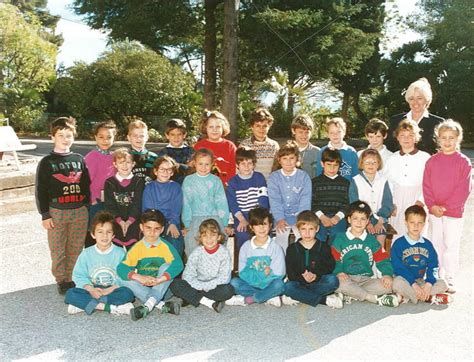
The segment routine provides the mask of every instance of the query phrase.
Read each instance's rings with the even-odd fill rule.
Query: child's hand
[[[105,296],[110,294],[119,287],[117,285],[113,285],[107,288],[103,289],[102,290],[102,295]]]
[[[418,201],[415,202],[415,205],[417,205],[421,207],[424,207],[425,206],[424,203],[418,200]]]
[[[340,220],[339,216],[335,215],[331,218],[330,219],[330,223],[331,221],[332,226],[334,226],[338,224]]]
[[[238,232],[243,232],[247,231],[247,228],[249,224],[247,220],[244,218],[241,219],[243,220],[239,220],[239,223],[236,228]]]
[[[138,274],[134,274],[133,279],[137,281],[141,284],[145,286],[152,286],[157,285],[156,282],[156,278],[151,276],[147,276]]]
[[[375,234],[375,229],[374,225],[372,225],[369,221],[369,224],[367,226],[367,231],[371,234]]]
[[[307,270],[302,274],[302,275],[305,280],[307,283],[311,283],[315,280],[316,280],[317,275]]]
[[[227,225],[224,229],[224,233],[229,236],[235,235],[234,234],[234,229],[232,227],[228,226]]]
[[[397,214],[397,207],[394,203],[393,207],[393,211],[392,209],[391,215],[395,217]]]
[[[386,230],[384,226],[384,222],[382,218],[379,218],[377,223],[373,226],[374,228],[375,233],[379,234]]]
[[[266,266],[264,269],[264,273],[266,277],[267,276],[271,274],[271,270],[270,266]]]
[[[346,273],[342,272],[337,274],[337,278],[338,278],[340,282],[348,281],[349,280],[349,276]]]
[[[171,224],[168,226],[167,235],[170,235],[170,233],[173,238],[178,238],[180,235],[178,228],[173,224]]]
[[[431,294],[432,284],[430,283],[425,283],[421,289],[424,291],[425,295],[425,301],[428,300]]]
[[[44,229],[49,230],[54,229],[54,223],[52,218],[50,218],[42,221],[42,225]]]
[[[320,217],[321,223],[324,225],[322,226],[328,227],[332,227],[333,225],[330,218],[325,215],[323,215]]]
[[[289,226],[287,222],[283,219],[279,221],[278,221],[275,227],[278,233],[284,233],[285,232],[287,227]]]
[[[442,207],[437,205],[433,205],[435,206],[432,206],[431,211],[430,209],[431,212],[434,216],[439,218],[443,216],[445,210],[446,209]]]
[[[189,230],[187,229],[189,228],[183,228],[181,231],[182,235],[185,236],[186,236]]]
[[[412,284],[412,285],[413,290],[414,288],[415,294],[418,300],[420,300],[424,301],[425,299],[425,294],[423,289],[416,283],[416,282]]]
[[[103,292],[104,291],[100,288],[96,288],[91,285],[88,285],[84,286],[84,289],[89,292],[91,296],[95,299],[99,299],[100,297],[104,295]]]
[[[392,282],[393,280],[391,276],[383,276],[381,280],[382,280],[382,285],[383,283],[384,288],[389,289],[393,288],[392,287]]]

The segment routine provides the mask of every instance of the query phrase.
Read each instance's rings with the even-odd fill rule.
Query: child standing
[[[238,147],[236,154],[236,161],[238,172],[229,182],[226,192],[229,207],[234,219],[235,227],[235,236],[238,251],[244,242],[250,239],[250,235],[247,230],[248,224],[248,214],[250,210],[258,206],[269,208],[269,203],[267,186],[265,178],[260,172],[254,171],[257,160],[256,153],[254,150]]]
[[[311,209],[321,221],[321,224],[317,236],[318,240],[331,243],[338,232],[345,232],[347,225],[345,219],[345,215],[346,209],[349,203],[349,197],[348,195],[350,182],[338,173],[339,167],[342,161],[340,151],[327,148],[322,151],[321,162],[323,174],[312,179],[312,194]]]
[[[101,122],[96,125],[94,131],[94,137],[97,145],[95,150],[90,151],[84,158],[89,172],[91,182],[90,187],[91,197],[89,211],[89,231],[92,219],[97,212],[104,209],[104,186],[106,179],[114,175],[115,171],[113,164],[113,157],[110,150],[113,144],[117,132],[115,123],[109,119],[109,121]],[[93,240],[88,233],[86,240],[86,247],[92,245]]]
[[[385,173],[388,159],[392,156],[393,153],[387,149],[388,148],[384,145],[384,141],[387,137],[388,133],[388,127],[386,123],[376,118],[374,118],[369,121],[365,127],[365,135],[369,143],[367,149],[374,149],[378,151],[383,161],[383,165],[382,172]],[[363,151],[361,150],[357,152],[359,159]]]
[[[114,227],[114,235],[113,242],[117,245],[128,249],[139,240],[139,221],[141,210],[142,195],[144,188],[144,179],[132,173],[134,165],[133,157],[126,148],[120,148],[113,152],[114,163],[116,170],[116,175],[111,177],[106,180],[104,192],[105,194],[105,207],[114,217],[115,222]]]
[[[294,118],[291,124],[291,131],[300,151],[301,165],[300,164],[301,169],[307,172],[311,179],[315,177],[316,165],[317,159],[319,155],[320,148],[313,145],[310,141],[312,133],[314,129],[314,123],[310,116],[302,114]]]
[[[335,264],[329,245],[316,239],[316,234],[319,228],[319,220],[313,212],[307,210],[302,212],[298,215],[296,225],[301,236],[299,240],[288,247],[286,255],[286,268],[288,276],[288,281],[285,285],[285,295],[292,299],[315,307],[319,304],[325,304],[332,308],[341,309],[343,306],[342,300],[332,293],[339,287],[339,281],[337,277],[332,274]],[[284,303],[290,298],[282,298]]]
[[[183,269],[183,263],[175,248],[160,237],[166,223],[166,220],[161,212],[156,210],[148,210],[142,214],[141,218],[140,228],[143,234],[143,239],[138,242],[127,254],[125,259],[118,265],[117,270],[118,274],[123,280],[123,285],[131,289],[135,295],[143,304],[135,308],[130,311],[131,319],[135,321],[146,317],[155,307],[163,313],[169,313],[177,315],[180,313],[180,304],[172,301],[162,302],[174,277],[180,274]]]
[[[170,287],[174,295],[183,299],[184,302],[195,306],[204,305],[214,310],[219,313],[223,308],[226,300],[230,299],[234,294],[234,288],[229,284],[231,277],[231,255],[227,248],[221,245],[225,240],[225,236],[221,230],[219,224],[213,219],[207,219],[201,223],[199,228],[198,243],[201,245],[193,251],[189,257],[181,279],[175,279],[172,283]]]
[[[172,180],[176,181],[181,185],[189,171],[189,169],[192,164],[192,157],[194,153],[194,149],[185,143],[187,132],[185,123],[180,119],[171,119],[166,125],[165,137],[168,139],[169,144],[158,153],[158,157],[167,156],[171,157],[177,164],[177,169],[172,176]]]
[[[186,255],[190,256],[192,251],[197,247],[196,238],[201,222],[206,219],[213,218],[219,223],[221,227],[227,227],[229,219],[229,210],[223,185],[220,179],[211,173],[214,162],[214,156],[211,150],[205,149],[198,149],[194,155],[194,160],[196,171],[195,173],[185,178],[182,188],[183,197],[182,221],[184,226],[183,233],[185,237],[185,249]]]
[[[346,232],[338,234],[335,239],[331,248],[336,264],[335,268],[333,273],[338,277],[340,283],[337,292],[343,293],[346,297],[347,303],[352,299],[365,301],[384,306],[397,307],[399,303],[398,298],[392,294],[387,294],[392,292],[392,279],[393,271],[388,254],[383,249],[374,237],[366,232],[366,226],[368,225],[371,212],[369,205],[362,201],[357,201],[350,204],[347,218],[350,226]],[[382,275],[382,279],[372,278],[374,261]]]
[[[430,156],[427,152],[420,151],[416,148],[416,144],[420,139],[420,130],[417,124],[413,121],[403,120],[398,126],[395,131],[395,135],[400,145],[400,151],[394,153],[388,162],[386,175],[390,183],[393,196],[393,202],[395,207],[390,222],[397,232],[393,239],[395,240],[406,233],[406,226],[404,220],[404,213],[407,207],[415,204],[424,207],[422,187],[423,175],[426,162]]]
[[[448,288],[448,286],[444,280],[438,280],[438,261],[437,254],[431,242],[421,235],[425,224],[427,215],[425,211],[421,206],[414,205],[407,208],[405,212],[405,218],[408,230],[407,234],[396,240],[391,249],[391,259],[394,271],[393,291],[400,295],[399,300],[409,300],[416,304],[419,300],[433,303],[434,304],[448,304],[452,300],[451,296],[445,293]]]
[[[321,151],[316,162],[316,176],[321,175],[323,173],[320,156],[325,149],[327,148],[340,151],[341,156],[341,162],[338,173],[349,181],[358,173],[358,159],[357,154],[354,148],[350,146],[343,140],[346,133],[346,124],[342,118],[335,117],[327,121],[326,124],[329,141],[328,145],[321,148]]]
[[[122,249],[112,244],[113,232],[113,218],[111,214],[105,211],[101,211],[96,214],[91,224],[91,231],[92,237],[96,240],[96,244],[85,249],[81,253],[77,261],[73,271],[73,280],[76,286],[67,291],[64,303],[68,304],[68,314],[74,314],[84,312],[89,315],[96,310],[105,311],[115,315],[128,314],[133,307],[132,303],[135,298],[132,291],[125,287],[120,287],[120,279],[117,274],[116,269],[119,263],[123,260],[125,253]]]
[[[144,179],[145,183],[151,182],[153,171],[153,163],[157,156],[154,152],[147,150],[145,146],[148,139],[148,127],[145,122],[139,119],[130,122],[128,129],[128,133],[127,138],[130,143],[131,148],[130,149],[135,164],[133,168],[133,174]]]
[[[352,179],[349,189],[349,202],[360,200],[367,202],[373,211],[367,229],[368,232],[376,237],[383,248],[388,224],[388,220],[391,214],[393,207],[393,200],[389,184],[387,178],[383,176],[380,172],[383,166],[383,161],[378,151],[374,149],[368,148],[361,153],[359,160],[359,169],[361,172]]]
[[[275,156],[279,149],[279,143],[268,137],[268,133],[273,123],[274,119],[270,112],[266,108],[258,107],[252,113],[250,117],[250,127],[252,131],[252,137],[245,139],[241,142],[240,147],[246,147],[255,151],[257,160],[255,170],[263,174],[267,179],[272,171],[272,168]]]
[[[35,192],[37,207],[42,219],[42,224],[48,233],[48,241],[52,262],[52,273],[55,278],[59,294],[65,294],[68,289],[74,287],[72,280],[72,273],[74,265],[83,248],[85,237],[87,232],[88,214],[87,206],[90,198],[90,177],[82,155],[70,151],[76,132],[76,120],[71,117],[59,117],[51,123],[51,137],[54,145],[53,151],[39,162],[36,174],[36,188]]]
[[[270,204],[270,209],[276,220],[276,234],[275,241],[286,250],[288,243],[288,239],[291,229],[297,238],[300,236],[296,227],[296,217],[301,211],[308,210],[311,205],[311,181],[307,173],[297,168],[300,154],[296,142],[292,141],[288,141],[278,152],[277,159],[281,169],[274,171],[268,179],[268,189]]]
[[[171,180],[172,175],[177,168],[175,161],[170,156],[163,156],[156,159],[154,163],[154,175],[156,180],[147,184],[143,193],[142,207],[142,211],[149,209],[155,209],[161,211],[167,220],[167,224],[162,234],[163,239],[173,245],[180,255],[183,255],[184,249],[184,239],[180,232],[181,224],[180,218],[183,202],[182,190],[179,184]]]
[[[201,132],[206,138],[200,140],[194,145],[194,149],[197,150],[205,148],[213,152],[215,160],[215,167],[218,175],[224,185],[227,186],[228,181],[235,175],[236,171],[235,159],[236,147],[234,143],[224,138],[226,136],[230,133],[230,126],[226,117],[221,113],[217,111],[211,111],[205,110],[201,123]]]
[[[240,250],[239,257],[239,277],[231,279],[231,283],[237,295],[226,301],[227,305],[239,305],[243,306],[255,303],[265,303],[279,307],[281,303],[280,295],[284,292],[284,286],[283,279],[285,275],[285,259],[283,249],[269,236],[272,226],[273,218],[271,214],[267,209],[261,208],[255,208],[249,212],[249,220],[250,228],[254,236],[244,244]]]
[[[435,134],[440,150],[427,161],[423,177],[423,192],[426,204],[430,213],[430,232],[433,244],[438,254],[441,276],[447,280],[451,292],[455,292],[455,276],[459,266],[460,241],[462,236],[464,207],[472,189],[471,178],[471,163],[468,157],[460,153],[460,145],[462,141],[463,133],[461,125],[450,119],[439,124],[435,129]]]

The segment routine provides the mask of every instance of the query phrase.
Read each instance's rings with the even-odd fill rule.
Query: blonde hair
[[[415,136],[415,143],[419,142],[421,138],[421,130],[417,123],[414,121],[406,119],[403,119],[398,125],[394,132],[394,138],[398,138],[399,133],[404,130],[406,130],[414,134]]]
[[[456,133],[458,142],[457,145],[456,149],[458,150],[460,149],[460,145],[463,139],[463,129],[461,125],[457,122],[452,119],[447,119],[436,126],[434,130],[434,136],[435,140],[438,144],[439,146],[439,138],[442,132],[450,130]]]
[[[421,92],[427,103],[427,109],[431,103],[432,99],[432,92],[430,84],[427,79],[423,77],[410,84],[405,93],[405,99],[407,103],[409,102],[409,98],[411,98],[417,90]]]
[[[202,134],[207,136],[207,126],[209,119],[213,118],[218,120],[221,124],[223,132],[222,135],[223,137],[227,136],[230,132],[230,125],[227,119],[223,114],[218,111],[214,110],[209,110],[205,109],[202,117],[200,126],[200,130]]]
[[[128,128],[128,134],[129,134],[135,129],[145,129],[147,132],[148,128],[148,127],[145,122],[138,118],[135,119],[129,123]]]
[[[363,170],[363,164],[365,159],[369,157],[373,157],[376,158],[379,164],[378,165],[377,171],[381,170],[383,167],[383,161],[381,156],[379,152],[375,149],[365,149],[361,154],[359,157],[358,166],[359,170]]]
[[[345,121],[342,118],[338,117],[333,117],[335,118],[327,119],[326,122],[326,129],[328,130],[330,125],[335,125],[335,126],[340,128],[345,136],[347,128]]]
[[[202,241],[201,240],[202,236],[208,232],[213,234],[217,234],[218,236],[218,243],[223,244],[225,240],[225,236],[220,227],[220,226],[216,220],[212,219],[206,219],[200,224],[198,232],[196,238],[198,244],[202,245]]]
[[[113,162],[117,162],[118,160],[125,159],[128,157],[130,157],[133,161],[133,157],[129,150],[130,149],[124,148],[126,147],[122,147],[117,149],[113,152]]]

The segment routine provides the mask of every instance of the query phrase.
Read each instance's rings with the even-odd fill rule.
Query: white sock
[[[203,296],[199,302],[199,303],[208,307],[211,309],[213,309],[212,305],[215,301],[208,298],[204,296]]]
[[[154,297],[150,297],[145,303],[144,305],[147,307],[150,312],[151,312],[157,303],[156,299]]]
[[[110,305],[110,313],[112,314],[117,310],[117,306],[115,305]]]
[[[158,309],[161,310],[165,304],[165,302],[161,301],[156,305],[157,310]]]

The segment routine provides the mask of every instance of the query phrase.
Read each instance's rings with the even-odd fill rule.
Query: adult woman
[[[434,140],[434,127],[445,119],[429,113],[428,108],[432,100],[432,92],[430,84],[426,78],[421,78],[410,84],[405,94],[405,98],[410,108],[409,112],[396,115],[390,119],[390,125],[386,144],[387,148],[393,152],[397,151],[399,148],[397,141],[393,136],[393,132],[397,127],[400,122],[404,119],[412,120],[416,122],[422,131],[422,135],[421,139],[417,145],[417,148],[430,154],[436,153],[436,144]]]

